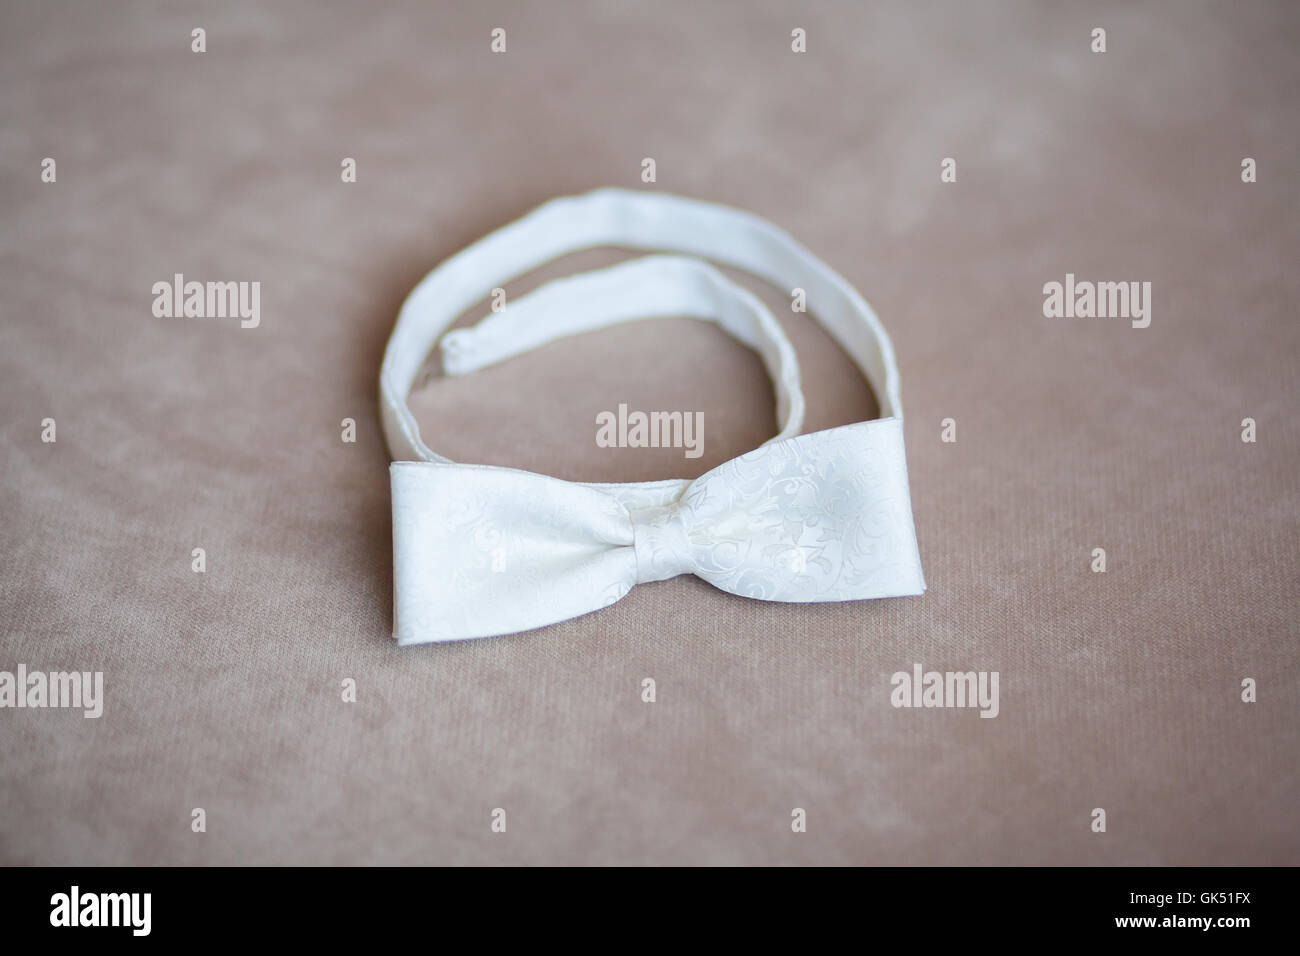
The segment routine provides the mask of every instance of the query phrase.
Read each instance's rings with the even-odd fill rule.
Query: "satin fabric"
[[[395,637],[403,645],[492,636],[529,630],[599,609],[620,599],[633,587],[689,572],[730,593],[777,602],[839,601],[921,594],[925,587],[911,514],[897,369],[889,340],[871,308],[845,281],[769,222],[736,210],[672,196],[603,190],[554,201],[453,256],[426,277],[404,303],[380,373],[385,434],[396,460],[390,468],[393,500]],[[684,255],[654,255],[545,284],[471,327],[447,333],[441,340],[444,374],[466,374],[549,341],[617,322],[662,315],[689,315],[714,322],[759,352],[774,381],[780,430],[766,444],[697,478],[618,485],[571,482],[514,469],[451,462],[425,447],[405,399],[428,350],[458,314],[493,288],[561,254],[603,245],[673,250]],[[796,357],[779,324],[753,295],[695,257],[702,256],[751,272],[789,291],[802,288],[809,308],[851,354],[877,391],[884,418],[798,436],[804,408]]]

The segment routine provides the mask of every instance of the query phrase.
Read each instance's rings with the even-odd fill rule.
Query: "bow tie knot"
[[[665,580],[694,570],[693,546],[680,510],[674,505],[632,510],[633,540],[636,562],[637,584]]]

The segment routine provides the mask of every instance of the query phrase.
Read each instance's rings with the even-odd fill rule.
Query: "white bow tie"
[[[422,280],[404,303],[384,357],[380,385],[384,431],[394,460],[392,467],[395,637],[403,645],[493,636],[537,628],[608,606],[638,584],[692,572],[722,590],[752,598],[788,602],[838,601],[921,594],[925,589],[911,514],[898,375],[891,344],[871,308],[849,284],[774,225],[739,210],[677,197],[609,189],[551,201],[450,258]],[[787,293],[802,287],[809,308],[859,365],[878,395],[882,418],[800,436],[804,407],[795,352],[777,322],[757,298],[696,257],[653,255],[545,284],[470,328],[448,332],[441,340],[444,374],[463,375],[558,338],[622,321],[682,314],[713,321],[759,352],[774,380],[781,431],[762,446],[697,478],[626,484],[576,483],[514,469],[451,462],[426,447],[405,400],[429,351],[447,326],[491,289],[566,253],[599,246],[670,250],[717,261],[767,279]]]

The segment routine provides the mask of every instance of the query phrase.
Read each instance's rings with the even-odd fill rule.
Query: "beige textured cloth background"
[[[1300,431],[1297,427],[1300,8],[1294,4],[424,3],[23,3],[0,6],[0,407],[0,668],[103,670],[106,712],[0,710],[0,861],[8,863],[566,863],[1300,863],[1297,774]],[[546,199],[604,185],[663,190],[749,208],[788,230],[865,292],[892,333],[901,364],[915,517],[930,591],[923,597],[836,605],[773,605],[730,596],[690,577],[640,587],[611,609],[521,636],[401,650],[392,643],[388,459],[376,416],[379,359],[403,295],[439,260]],[[715,329],[670,316],[552,346],[457,382],[431,379],[413,401],[430,447],[455,457],[598,481],[696,475],[772,434],[772,393],[756,357]],[[847,359],[778,292],[768,297],[799,348],[813,430],[872,416],[875,402]],[[705,455],[596,448],[594,414],[618,406],[705,412]],[[891,708],[889,676],[917,662],[928,669],[1000,671],[1001,714]],[[152,316],[152,283],[186,278],[262,282],[262,325]],[[1152,321],[1044,319],[1042,285],[1065,277],[1153,282]],[[507,53],[489,51],[491,28],[507,29]],[[656,159],[658,183],[640,183],[642,158]],[[340,182],[342,158],[357,159],[358,182]],[[42,158],[57,159],[57,183],[40,182]],[[957,182],[939,182],[942,158],[957,160]],[[791,833],[793,807],[807,810],[808,833]],[[1258,703],[1239,700],[1244,677],[1258,681]],[[1106,808],[1107,833],[1090,832],[1092,808]],[[1258,183],[1240,181],[1245,156],[1258,160]],[[190,52],[192,28],[207,30],[207,53]],[[1107,573],[1090,571],[1092,548],[1107,549]],[[793,28],[807,30],[807,53],[790,52]],[[1258,442],[1240,441],[1244,417],[1258,421]],[[356,444],[339,440],[344,417],[357,420]],[[57,420],[57,443],[40,441],[43,418]],[[1096,26],[1107,29],[1107,53],[1089,50]],[[644,677],[657,681],[657,703],[640,701]],[[957,420],[957,443],[939,441],[946,417]],[[207,833],[190,832],[195,807],[207,811]],[[489,830],[496,807],[508,812],[505,835]],[[207,573],[191,572],[194,547],[206,549]],[[341,701],[343,679],[356,679],[357,703]]]

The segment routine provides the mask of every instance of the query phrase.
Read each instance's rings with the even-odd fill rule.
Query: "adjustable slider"
[[[489,315],[477,325],[453,330],[445,333],[440,342],[444,375],[461,375],[482,369],[514,356],[534,345],[517,323],[506,320],[505,313]]]

